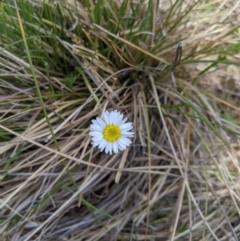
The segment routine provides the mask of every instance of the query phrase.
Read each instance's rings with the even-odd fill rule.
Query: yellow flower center
[[[118,125],[113,124],[109,124],[104,128],[103,133],[103,135],[106,141],[110,142],[114,142],[118,140],[121,136],[121,130]]]

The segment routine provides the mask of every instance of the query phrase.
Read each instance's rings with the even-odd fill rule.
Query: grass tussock
[[[0,2],[0,28],[1,38],[0,61],[0,218],[0,237],[4,240],[26,241],[31,240],[89,240],[196,240],[240,240],[239,175],[240,171],[238,138],[239,128],[239,81],[239,5],[234,1],[215,2],[207,1],[139,1],[124,0],[70,1],[17,1],[8,0]],[[135,135],[132,146],[123,152],[110,156],[93,148],[88,134],[91,119],[101,115],[103,110],[121,110],[133,123]]]

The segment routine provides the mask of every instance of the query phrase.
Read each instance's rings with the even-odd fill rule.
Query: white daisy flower
[[[129,131],[133,128],[131,122],[126,122],[127,118],[123,119],[123,114],[115,110],[111,112],[106,111],[102,114],[102,118],[97,117],[95,120],[92,120],[92,124],[90,126],[90,132],[89,134],[92,138],[92,142],[93,146],[97,146],[102,152],[105,148],[105,153],[113,154],[111,152],[118,153],[118,149],[122,151],[126,149],[126,147],[130,145],[131,141],[128,137],[133,137],[134,133]]]

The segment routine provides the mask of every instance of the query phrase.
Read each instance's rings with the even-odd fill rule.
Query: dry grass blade
[[[55,2],[38,0],[24,1],[0,0],[0,106],[0,240],[23,241],[40,241],[141,240],[193,241],[206,240],[233,241],[240,240],[240,200],[239,177],[240,171],[239,150],[239,75],[239,3],[229,0],[221,2],[176,0],[172,1],[113,0],[81,1],[64,0]],[[91,145],[89,126],[92,119],[114,109],[120,111],[133,123],[135,135],[128,149],[113,155],[107,155]]]

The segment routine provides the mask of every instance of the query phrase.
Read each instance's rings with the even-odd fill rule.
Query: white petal
[[[103,113],[103,118],[104,120],[108,125],[110,122],[109,118],[110,120],[109,116],[109,112],[107,111]]]
[[[98,125],[97,121],[96,120],[92,120],[92,124],[97,124]]]
[[[97,121],[95,120],[97,119],[93,119],[92,122],[93,124],[98,125],[99,125]]]
[[[90,127],[91,130],[96,131],[102,131],[103,129],[100,125],[96,124],[91,124]]]
[[[121,128],[121,130],[125,132],[128,131],[132,130],[133,126],[132,128],[132,124],[130,127],[126,128]]]
[[[94,142],[103,140],[102,136],[95,136],[97,137],[92,137],[92,139]]]
[[[119,142],[120,142],[125,145],[128,146],[132,143],[131,140],[125,137],[121,137],[119,140]]]
[[[93,141],[92,143],[93,147],[94,145],[95,147],[100,145],[101,144],[101,140],[99,141]]]
[[[90,136],[95,137],[99,137],[99,136],[103,137],[103,133],[99,131],[90,131],[89,134]]]
[[[112,123],[110,124],[115,123],[115,112],[114,111],[110,113],[109,118],[109,123]]]
[[[127,117],[125,118],[121,121],[119,125],[123,125],[127,120]]]
[[[90,130],[89,135],[94,137],[101,136],[102,138],[102,135],[103,137],[102,132],[98,131],[91,131]]]
[[[121,150],[125,150],[126,149],[126,145],[121,142],[120,141],[120,140],[117,141],[119,149]]]
[[[117,117],[116,125],[117,124],[118,126],[121,122],[123,118],[123,114],[119,114]]]
[[[109,142],[107,142],[105,149],[105,153],[111,152],[110,151],[111,146]]]
[[[96,120],[99,125],[100,125],[103,129],[106,125],[103,120],[98,117],[97,118]]]
[[[131,131],[133,127],[128,127],[130,128],[122,129],[121,128],[122,132],[127,132]]]
[[[126,150],[127,147],[125,146],[123,147],[119,146],[119,150],[123,151]]]
[[[110,145],[110,151],[109,149],[110,155],[112,155],[113,145],[113,143],[109,143]]]
[[[119,143],[115,142],[113,144],[113,151],[114,153],[118,153],[118,144]]]
[[[105,150],[104,148],[106,155],[108,152],[108,143],[106,143]]]
[[[130,129],[128,130],[132,129],[132,123],[131,122],[127,122],[127,123],[120,125],[120,128],[123,130],[127,130]]]
[[[105,148],[107,144],[107,142],[103,139],[99,145],[99,148],[102,152],[104,148]]]
[[[122,131],[122,136],[129,137],[133,137],[134,136],[134,132]]]

